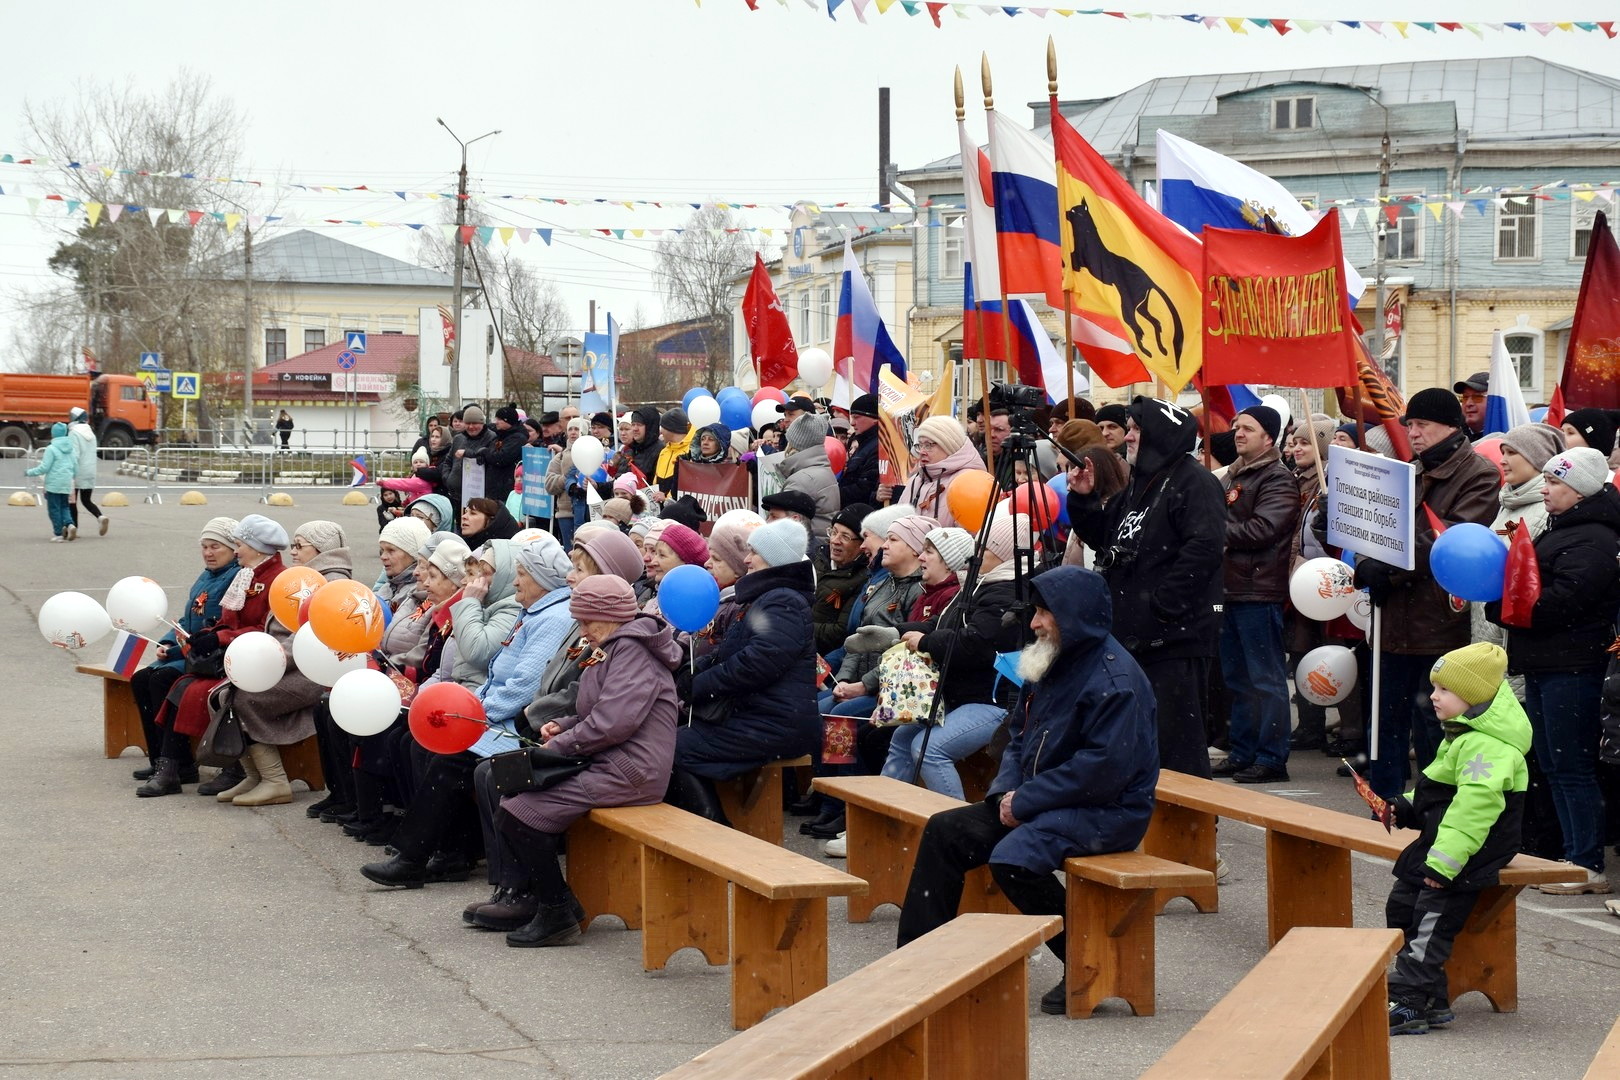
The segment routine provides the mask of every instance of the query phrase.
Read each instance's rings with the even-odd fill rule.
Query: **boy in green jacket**
[[[1403,930],[1405,940],[1388,981],[1390,1034],[1421,1034],[1452,1021],[1445,969],[1456,937],[1477,902],[1481,890],[1498,883],[1498,872],[1518,850],[1528,774],[1524,756],[1532,744],[1528,717],[1504,681],[1508,657],[1500,646],[1482,642],[1449,652],[1434,663],[1430,677],[1433,687],[1430,699],[1445,736],[1434,760],[1421,774],[1413,791],[1393,801],[1396,825],[1420,829],[1420,836],[1399,855],[1393,873],[1397,879],[1386,905],[1387,926]]]

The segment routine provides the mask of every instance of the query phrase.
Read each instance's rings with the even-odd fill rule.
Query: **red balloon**
[[[1057,493],[1045,485],[1037,483],[1026,483],[1016,487],[1010,497],[1013,512],[1028,515],[1035,530],[1042,531],[1052,526],[1057,520],[1062,507]]]
[[[408,715],[409,728],[417,742],[430,751],[445,755],[463,752],[477,742],[487,729],[485,722],[486,715],[482,704],[470,690],[456,683],[437,683],[421,690],[412,702]]]
[[[1494,438],[1484,439],[1474,444],[1473,448],[1476,453],[1490,461],[1496,468],[1501,479],[1505,482],[1505,470],[1502,458],[1502,443],[1500,438]]]
[[[834,436],[829,435],[823,440],[831,468],[835,475],[841,474],[847,462],[847,449],[841,440]]]
[[[784,391],[775,387],[765,386],[756,391],[752,398],[751,404],[756,405],[765,400],[771,400],[781,403],[786,403],[788,396]]]

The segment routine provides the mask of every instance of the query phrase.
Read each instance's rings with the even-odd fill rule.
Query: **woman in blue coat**
[[[729,713],[721,723],[705,723],[701,718],[678,730],[670,802],[718,819],[718,807],[708,781],[730,779],[777,759],[808,754],[820,744],[821,724],[816,705],[816,656],[811,609],[815,600],[813,566],[805,557],[809,535],[799,522],[783,519],[755,528],[748,538],[747,573],[737,582],[733,596],[738,609],[717,646],[692,679],[688,701],[698,708],[719,701],[729,705]]]
[[[39,464],[25,472],[27,476],[43,476],[46,502],[53,531],[52,543],[75,539],[76,531],[72,524],[72,504],[77,466],[77,449],[65,423],[57,422],[51,428],[52,439]]]
[[[136,790],[139,798],[179,793],[182,784],[199,782],[189,737],[156,724],[156,718],[173,686],[184,672],[185,662],[178,634],[172,629],[158,642],[154,663],[135,673],[130,684],[139,709],[151,767],[134,770],[133,777],[147,782]],[[221,615],[220,602],[239,568],[232,539],[239,522],[229,517],[214,517],[206,523],[198,540],[204,569],[190,589],[185,607],[176,623],[188,636],[216,623]]]

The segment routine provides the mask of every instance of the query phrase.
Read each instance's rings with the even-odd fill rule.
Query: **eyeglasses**
[[[309,549],[314,550],[313,545],[300,540],[294,540],[290,546],[291,550]]]

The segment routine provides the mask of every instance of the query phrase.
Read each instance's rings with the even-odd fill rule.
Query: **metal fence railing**
[[[146,481],[145,502],[162,504],[164,488],[236,487],[258,489],[261,501],[278,488],[349,487],[355,478],[354,462],[363,457],[368,481],[380,477],[409,475],[409,450],[391,448],[367,448],[357,451],[327,449],[242,451],[207,447],[165,447],[142,452],[119,464],[118,474]]]
[[[288,435],[288,451],[316,450],[358,452],[374,449],[410,449],[421,436],[414,430],[327,428],[296,428]],[[158,446],[179,448],[208,448],[241,452],[282,452],[280,432],[257,430],[252,435],[230,426],[219,425],[209,428],[163,428],[158,433]]]

